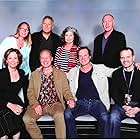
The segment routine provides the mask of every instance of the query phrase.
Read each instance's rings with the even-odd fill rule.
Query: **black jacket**
[[[25,76],[24,75],[24,71],[20,69],[18,70],[19,72],[20,78],[19,82],[20,81],[16,87],[14,87],[12,83],[11,83],[9,70],[6,68],[4,68],[0,70],[0,109],[1,109],[5,108],[8,102],[9,102],[21,105],[22,106],[25,108],[26,108],[28,104],[27,95],[27,80]],[[18,95],[18,94],[21,89],[22,87],[23,89],[24,99],[25,103],[23,103],[21,99]]]
[[[129,93],[128,92],[128,90],[123,74],[123,68],[120,68],[114,72],[112,78],[111,93],[111,97],[114,99],[115,103],[121,106],[124,105],[125,94]],[[130,93],[132,93],[132,101],[135,101],[139,103],[138,106],[140,106],[140,71],[135,68],[133,77],[132,82],[130,88]]]
[[[31,35],[32,42],[32,45],[30,55],[29,63],[31,71],[33,71],[40,66],[39,55],[42,48],[40,48],[42,41],[43,38],[42,31],[34,33]],[[52,32],[51,33],[49,37],[50,41],[51,40],[47,48],[48,49],[52,52],[53,57],[55,57],[55,55],[57,47],[61,45],[61,41],[60,37]]]
[[[119,53],[122,48],[126,47],[126,42],[124,34],[120,32],[113,30],[111,34],[110,35],[105,47],[103,55],[102,52],[102,42],[104,35],[104,33],[101,34],[96,37],[94,41],[93,59],[93,63],[98,64],[104,64],[109,67],[114,68],[115,68],[121,65],[120,62],[119,58]]]

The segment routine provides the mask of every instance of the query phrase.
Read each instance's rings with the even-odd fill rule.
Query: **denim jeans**
[[[75,118],[82,115],[89,114],[96,118],[98,122],[99,128],[99,133],[101,138],[108,138],[109,127],[108,122],[108,112],[106,108],[103,103],[99,100],[92,100],[80,99],[82,100],[77,100],[76,105],[74,108],[67,108],[64,113],[65,120],[68,136],[68,138],[75,139],[73,138],[78,138],[76,126]]]
[[[109,131],[110,138],[120,138],[120,133],[121,121],[126,118],[128,117],[125,115],[125,112],[123,108],[117,105],[113,105],[110,113],[110,133]],[[140,122],[140,112],[138,113],[137,113],[133,119],[134,119],[138,122]]]

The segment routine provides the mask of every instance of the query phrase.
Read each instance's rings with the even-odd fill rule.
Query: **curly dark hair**
[[[81,44],[81,40],[77,30],[76,28],[69,26],[67,27],[66,27],[63,31],[61,35],[62,42],[63,46],[66,42],[65,41],[65,33],[69,31],[73,32],[74,36],[74,43],[77,47],[78,46]]]
[[[15,52],[17,54],[19,63],[17,66],[18,69],[22,63],[22,55],[18,49],[11,48],[7,50],[4,55],[3,64],[7,67],[8,66],[7,62],[6,62],[8,57],[11,52]]]

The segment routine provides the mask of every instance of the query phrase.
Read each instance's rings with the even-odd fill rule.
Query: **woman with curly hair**
[[[63,45],[57,48],[57,50],[55,56],[54,64],[56,68],[60,69],[66,73],[70,71],[69,70],[79,64],[79,62],[77,56],[77,52],[80,46],[79,47],[80,43],[80,37],[79,37],[77,29],[73,28],[75,27],[67,26],[69,27],[66,27],[62,33],[61,37],[62,39]]]

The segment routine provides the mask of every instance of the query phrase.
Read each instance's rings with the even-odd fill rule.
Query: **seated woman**
[[[24,71],[20,69],[19,68],[22,62],[22,56],[18,49],[15,49],[11,48],[6,51],[4,55],[4,60],[3,62],[6,67],[2,69],[0,69],[0,110],[0,138],[5,139],[7,139],[9,136],[13,138],[14,139],[19,139],[21,131],[21,130],[24,126],[24,124],[22,120],[22,117],[24,113],[24,110],[26,106],[26,101],[25,99],[20,97],[19,94],[22,88],[26,88],[24,84],[26,79],[24,75]],[[24,92],[23,95],[25,94]]]
[[[78,34],[77,29],[73,28],[75,27],[67,26],[69,27],[66,27],[62,33],[61,37],[62,39],[63,45],[57,48],[57,50],[55,56],[54,64],[56,68],[60,69],[66,73],[70,71],[69,70],[79,64],[78,58],[77,57],[77,53],[79,48],[80,42],[80,38]]]

